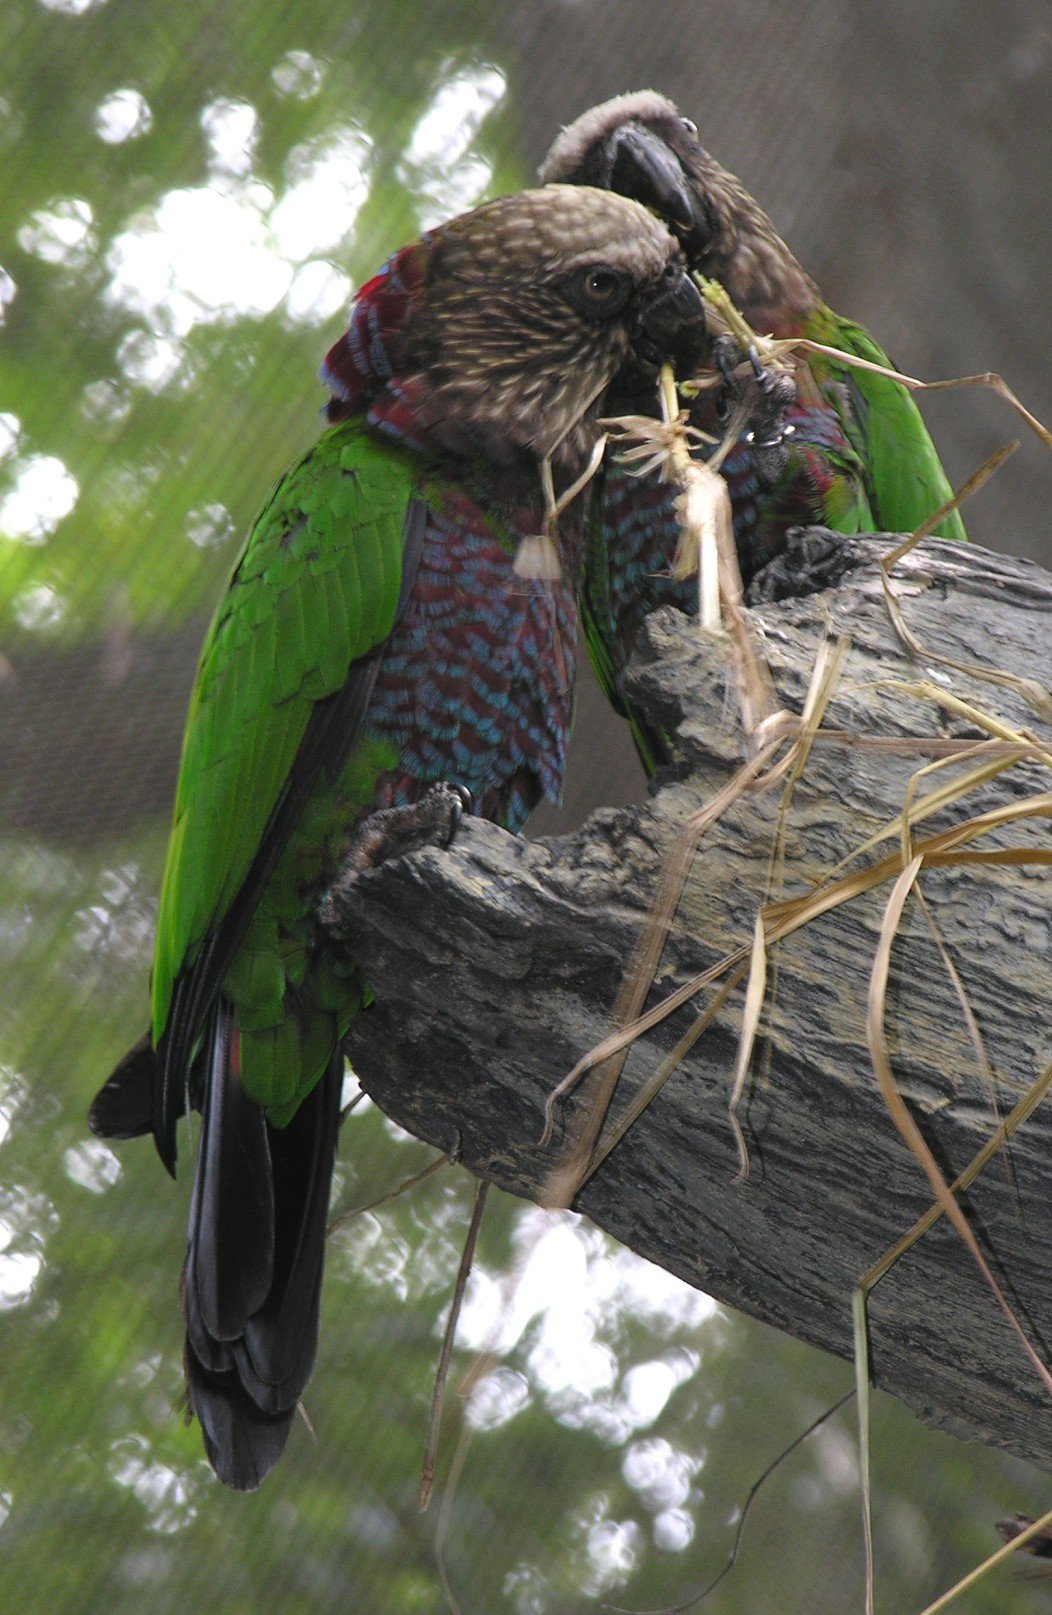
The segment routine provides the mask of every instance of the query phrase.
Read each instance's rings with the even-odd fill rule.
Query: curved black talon
[[[474,809],[474,797],[469,788],[460,784],[443,784],[431,788],[435,791],[448,791],[454,793],[458,800],[456,807],[451,805],[451,822],[444,846],[448,848],[454,839],[465,814],[471,816]]]
[[[741,349],[735,338],[728,333],[721,333],[715,337],[713,344],[713,354],[716,365],[729,392],[736,395],[740,390],[740,384],[735,374],[736,367],[740,361]]]
[[[757,384],[759,396],[751,415],[750,430],[744,435],[754,452],[758,476],[763,486],[771,487],[783,473],[788,461],[788,449],[786,441],[794,431],[793,425],[786,420],[786,413],[796,401],[796,387],[791,373],[771,368],[761,371]]]
[[[764,367],[754,342],[745,350],[730,333],[719,333],[713,344],[714,362],[724,382],[724,388],[714,403],[716,418],[722,428],[730,420],[735,406],[744,414],[747,426],[741,438],[754,451],[757,474],[762,486],[771,487],[784,471],[789,456],[785,441],[794,429],[784,418],[796,399],[796,387],[791,373],[776,367]]]

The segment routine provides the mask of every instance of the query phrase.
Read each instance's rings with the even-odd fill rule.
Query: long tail
[[[206,1453],[220,1481],[237,1490],[255,1490],[280,1457],[315,1360],[329,1193],[337,1141],[343,1057],[337,1049],[323,1077],[284,1129],[271,1128],[259,1107],[246,1097],[240,1081],[238,1038],[229,1007],[221,1000],[213,1012],[205,1054],[202,1124],[190,1210],[182,1293],[186,1323],[185,1365],[190,1407],[201,1423]]]

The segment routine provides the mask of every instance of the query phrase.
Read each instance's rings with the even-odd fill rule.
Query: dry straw
[[[665,378],[663,424],[629,418],[607,423],[629,463],[648,472],[660,464],[682,486],[684,525],[676,565],[700,564],[705,623],[722,628],[750,755],[728,783],[681,826],[615,1005],[613,1031],[578,1062],[548,1100],[544,1141],[551,1137],[554,1107],[580,1083],[582,1099],[569,1123],[568,1145],[545,1183],[544,1203],[565,1206],[621,1139],[743,981],[746,986],[728,1103],[739,1155],[739,1177],[748,1172],[748,1149],[738,1117],[781,940],[825,914],[883,886],[891,888],[867,982],[867,1039],[875,1076],[893,1121],[924,1172],[934,1200],[930,1211],[861,1279],[854,1301],[867,1565],[867,1612],[873,1608],[868,1462],[868,1347],[865,1298],[902,1252],[945,1214],[967,1246],[1045,1388],[1052,1393],[1052,1377],[999,1288],[957,1197],[1026,1120],[1052,1082],[1052,1066],[1037,1079],[1004,1121],[998,1121],[990,1065],[966,989],[939,934],[937,913],[921,887],[925,872],[934,868],[1052,867],[1052,846],[988,844],[1022,822],[1052,819],[1052,792],[1030,788],[997,808],[974,808],[974,794],[1023,765],[1052,769],[1052,745],[977,705],[963,687],[937,685],[928,679],[881,681],[883,693],[930,704],[977,727],[988,739],[958,742],[941,736],[869,737],[823,726],[825,715],[843,668],[848,642],[821,644],[801,716],[782,711],[742,603],[725,487],[713,488],[692,453],[698,441]],[[883,1031],[892,946],[910,898],[919,902],[947,972],[994,1111],[995,1131],[963,1175],[947,1184],[898,1090]],[[778,785],[783,787],[767,878],[767,899],[755,912],[752,938],[644,1012],[695,854],[706,830],[743,797],[756,798]],[[930,759],[912,773],[899,812],[805,893],[776,898],[794,791],[816,744]],[[1008,443],[917,531],[876,563],[891,623],[909,655],[1013,692],[1044,722],[1052,721],[1052,695],[1037,682],[1005,671],[958,662],[921,644],[906,623],[892,568],[957,505],[998,470],[1017,445]],[[744,346],[754,343],[764,365],[784,363],[795,353],[816,352],[896,380],[914,392],[979,385],[997,391],[1050,449],[1052,436],[994,373],[929,384],[816,343],[769,341],[750,332],[721,289],[704,282],[705,297]],[[702,1013],[604,1132],[604,1121],[630,1048],[652,1028],[708,987],[717,989]],[[924,1613],[931,1615],[1025,1539],[1019,1537]],[[951,809],[964,813],[951,827],[924,833],[925,821]],[[886,841],[893,849],[873,856]]]

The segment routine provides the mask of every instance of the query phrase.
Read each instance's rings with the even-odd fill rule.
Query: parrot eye
[[[611,318],[620,312],[628,302],[633,290],[633,279],[627,272],[602,264],[594,264],[575,272],[563,286],[564,295],[576,310],[587,318],[598,320]]]

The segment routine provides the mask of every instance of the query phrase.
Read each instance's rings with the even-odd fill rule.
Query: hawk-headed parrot
[[[350,948],[325,925],[326,895],[362,822],[377,809],[409,808],[437,785],[461,789],[474,811],[517,831],[540,796],[558,797],[570,720],[585,499],[576,497],[553,521],[551,502],[592,464],[604,389],[622,368],[652,382],[663,359],[696,366],[705,336],[704,308],[674,238],[646,207],[603,191],[553,186],[488,202],[397,252],[360,292],[321,373],[330,393],[327,430],[279,481],[257,517],[205,640],[189,709],[158,918],[152,980],[153,1026],[95,1097],[90,1123],[104,1137],[152,1133],[164,1165],[175,1173],[177,1120],[188,1105],[202,1112],[183,1278],[188,1396],[217,1476],[235,1489],[254,1489],[281,1455],[315,1356],[328,1198],[339,1124],[343,1033],[369,997]]]
[[[557,136],[540,170],[541,181],[604,187],[642,202],[662,217],[684,247],[691,270],[720,282],[755,331],[779,338],[807,338],[887,368],[888,357],[861,326],[829,309],[816,285],[745,188],[702,147],[695,126],[668,99],[650,90],[620,96],[584,113]],[[790,526],[816,523],[842,533],[913,530],[951,496],[949,484],[912,395],[901,384],[823,355],[801,352],[794,361],[795,401],[784,414],[792,433],[773,462],[744,439],[722,465],[731,496],[736,544],[745,582],[780,550]],[[654,477],[640,485],[607,467],[607,510],[589,576],[596,660],[623,667],[638,622],[647,609],[665,600],[686,606],[689,594],[667,581],[671,500]],[[954,512],[935,529],[942,537],[964,539],[962,520]]]

